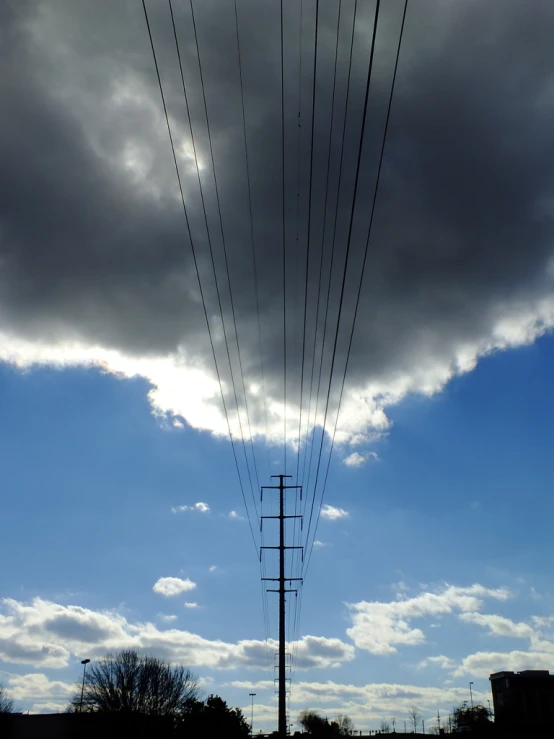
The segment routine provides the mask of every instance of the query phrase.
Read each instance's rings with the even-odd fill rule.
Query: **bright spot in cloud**
[[[196,609],[198,606],[199,605],[195,602],[185,602],[184,605],[185,608],[190,609]]]
[[[183,579],[172,577],[162,577],[156,582],[152,588],[154,592],[167,597],[171,597],[179,595],[180,593],[190,591],[196,588],[196,583],[192,582],[189,578]]]
[[[228,515],[229,518],[233,520],[244,520],[244,519],[237,511],[233,510],[231,510]]]

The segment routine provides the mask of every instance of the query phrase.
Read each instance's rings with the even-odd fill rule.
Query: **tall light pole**
[[[473,681],[472,681],[470,682],[469,683],[470,697],[471,709],[473,710],[474,707],[473,702],[472,689]]]
[[[79,712],[82,712],[83,701],[84,693],[84,689],[86,670],[86,666],[90,661],[91,660],[87,658],[87,659],[82,660],[81,663],[84,667],[83,668],[83,673],[82,688],[81,695]]]
[[[256,693],[250,693],[249,695],[251,698],[251,702],[252,706],[251,711],[251,736],[253,736],[253,729],[254,709],[254,698],[256,695]]]

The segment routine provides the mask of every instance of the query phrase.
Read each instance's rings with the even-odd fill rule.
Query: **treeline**
[[[222,736],[232,739],[249,736],[250,727],[239,708],[230,708],[222,698],[216,695],[210,695],[204,700],[198,680],[189,669],[181,666],[174,666],[154,657],[140,654],[133,650],[124,650],[114,655],[109,654],[102,660],[85,666],[83,680],[76,688],[67,710],[72,713],[117,714],[119,723],[125,714],[135,721],[137,716],[165,719],[164,726],[169,727],[173,736],[212,737]]]

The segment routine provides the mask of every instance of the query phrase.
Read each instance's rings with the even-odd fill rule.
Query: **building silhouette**
[[[526,670],[520,672],[504,671],[491,674],[490,679],[494,705],[495,724],[499,727],[509,729],[518,728],[528,730],[541,730],[554,728],[554,675],[550,674],[548,670]]]

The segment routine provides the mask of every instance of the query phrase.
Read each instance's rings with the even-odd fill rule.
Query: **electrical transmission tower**
[[[263,501],[263,490],[279,490],[279,515],[273,516],[261,516],[261,527],[264,519],[277,519],[279,523],[279,546],[261,546],[260,551],[260,560],[264,549],[272,549],[279,550],[279,577],[261,579],[278,582],[278,588],[268,589],[268,592],[277,592],[279,596],[279,616],[278,687],[279,698],[278,703],[278,729],[279,739],[284,739],[287,735],[286,690],[286,626],[285,622],[286,612],[286,592],[297,592],[296,589],[287,589],[285,584],[294,581],[301,581],[303,578],[285,577],[285,553],[287,549],[299,549],[303,551],[303,546],[285,546],[285,519],[292,518],[298,518],[302,519],[302,515],[285,515],[285,490],[289,489],[300,490],[300,500],[302,496],[302,487],[297,485],[284,485],[283,480],[292,476],[280,474],[271,476],[279,479],[279,485],[273,486],[265,486],[261,487]]]

